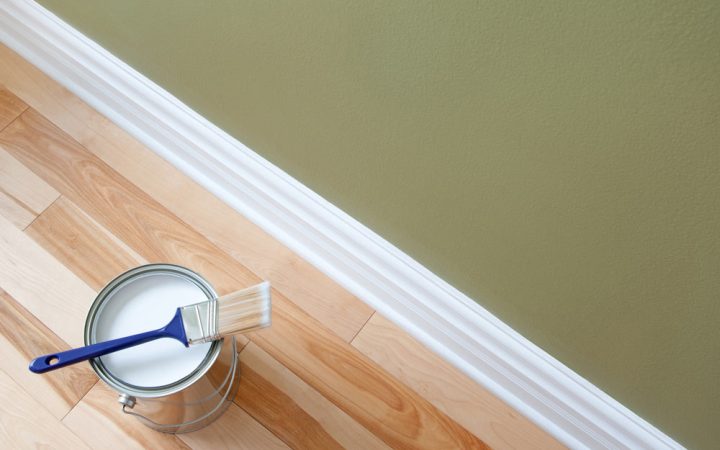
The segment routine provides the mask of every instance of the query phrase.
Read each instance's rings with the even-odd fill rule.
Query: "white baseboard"
[[[391,320],[571,448],[682,448],[681,446],[497,319],[490,313],[386,241],[184,105],[180,101],[31,0],[4,0],[0,5],[0,40],[152,149],[167,160]]]

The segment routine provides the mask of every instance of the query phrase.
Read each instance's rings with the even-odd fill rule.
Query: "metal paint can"
[[[91,360],[90,364],[99,377],[118,393],[123,412],[135,416],[146,425],[156,430],[168,433],[190,432],[206,426],[221,415],[233,400],[239,384],[239,366],[235,337],[188,348],[175,340],[164,339]],[[198,274],[184,267],[168,264],[150,264],[129,270],[113,280],[100,292],[89,310],[85,325],[84,336],[85,345],[161,327],[171,319],[176,307],[217,298],[217,294],[209,283]]]

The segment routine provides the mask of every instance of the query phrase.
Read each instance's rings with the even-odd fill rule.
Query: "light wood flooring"
[[[0,447],[125,448],[271,449],[276,448],[561,448],[557,441],[417,342],[400,329],[149,150],[9,49],[0,45]],[[114,393],[99,380],[86,363],[42,375],[30,374],[26,365],[33,356],[81,345],[83,324],[88,307],[104,284],[122,271],[147,262],[166,262],[184,265],[204,275],[221,295],[268,278],[273,286],[273,327],[241,337],[242,378],[238,394],[228,411],[217,422],[197,432],[175,436],[157,433],[121,412]]]

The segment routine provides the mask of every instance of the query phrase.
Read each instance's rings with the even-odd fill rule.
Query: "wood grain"
[[[110,281],[118,275],[132,268],[146,263],[145,260],[120,241],[71,202],[61,197],[37,218],[25,232],[50,253],[61,261],[92,288],[99,291]]]
[[[250,342],[240,354],[241,366],[240,386],[235,402],[269,428],[293,448],[329,448],[384,449],[388,448],[384,443],[264,351],[255,344]]]
[[[0,286],[60,338],[72,347],[83,346],[83,328],[86,314],[97,293],[80,280],[68,269],[49,254],[30,238],[0,215]]]
[[[293,448],[309,448],[342,449],[343,447],[329,435],[319,423],[286,395],[247,366],[241,366],[242,378],[239,391],[235,401],[239,406],[273,432],[287,444]]]
[[[46,410],[16,383],[4,371],[0,370],[0,402],[2,406],[2,414],[0,414],[0,445],[4,448],[13,449],[36,448],[53,448],[84,449],[88,448],[82,441]]]
[[[285,444],[235,404],[232,404],[222,416],[208,426],[192,433],[179,435],[179,438],[196,450],[243,449],[253,450],[258,449],[289,449]]]
[[[261,277],[272,282],[273,286],[348,342],[356,334],[372,313],[372,309],[265,232],[155,154],[146,149],[143,145],[7,48],[0,44],[0,60],[9,61],[4,67],[0,67],[0,81],[8,86],[34,108],[88,149],[161,203],[181,219],[204,235],[216,245]]]
[[[120,405],[117,401],[117,394],[102,383],[97,383],[78,404],[62,421],[65,426],[71,430],[92,448],[176,449],[185,449],[190,448],[173,435],[157,432],[144,425],[134,417],[123,413]]]
[[[24,111],[28,106],[14,94],[1,85],[0,86],[0,130],[2,129],[10,123]]]
[[[0,190],[6,196],[10,198],[19,206],[36,216],[48,207],[54,201],[59,197],[59,193],[6,152],[0,147]]]
[[[63,370],[50,372],[41,376],[30,372],[27,367],[30,360],[40,355],[61,351],[69,349],[68,345],[59,338],[8,294],[0,289],[0,367],[49,411],[58,420],[65,416],[98,380],[96,376],[88,364],[73,365]]]
[[[17,158],[142,256],[150,261],[163,260],[188,266],[207,276],[221,293],[257,283],[259,279],[243,266],[122,177],[35,111],[29,109],[0,134],[0,143]],[[260,346],[356,420],[390,445],[397,447],[431,448],[486,447],[481,441],[398,381],[278,292],[273,291],[273,327],[252,335]]]
[[[438,410],[428,402],[392,377],[351,346],[341,345],[330,332],[326,330],[313,319],[306,316],[292,303],[278,299],[274,308],[273,327],[251,334],[251,339],[271,355],[368,429],[394,448],[486,448],[485,444]]]
[[[524,417],[438,356],[426,348],[393,323],[376,313],[351,343],[357,348],[433,404],[477,436],[481,436],[492,448],[532,448],[555,449],[564,448],[561,444]]]

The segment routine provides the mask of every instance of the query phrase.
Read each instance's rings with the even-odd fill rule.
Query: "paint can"
[[[123,412],[135,416],[146,425],[156,430],[168,433],[190,432],[206,426],[221,415],[233,400],[239,384],[239,366],[235,337],[186,348],[174,339],[162,339],[91,360],[90,364],[99,377],[118,393]],[[162,327],[171,319],[177,307],[217,298],[217,294],[209,283],[198,274],[184,267],[168,264],[150,264],[129,270],[113,280],[100,292],[89,310],[83,335],[86,345]]]

